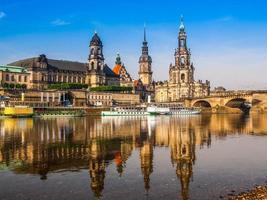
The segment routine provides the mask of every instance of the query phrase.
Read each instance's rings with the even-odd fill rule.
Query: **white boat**
[[[200,112],[200,110],[192,108],[191,109],[187,108],[179,107],[174,108],[166,107],[162,107],[154,105],[150,105],[152,106],[144,107],[119,107],[111,108],[111,110],[109,111],[102,111],[101,114],[103,116],[136,116],[155,115],[188,115],[199,114]]]
[[[173,115],[191,115],[200,114],[201,112],[201,110],[200,109],[192,108],[186,108],[181,107],[177,108],[171,108],[170,110],[170,114]]]
[[[116,108],[111,108],[111,110],[109,111],[102,111],[101,114],[103,116],[141,116],[148,115],[147,110],[146,112],[146,108],[140,107],[114,107]]]
[[[152,106],[148,106],[147,108],[147,112],[151,115],[166,115],[170,114],[170,108],[168,107],[164,107]]]

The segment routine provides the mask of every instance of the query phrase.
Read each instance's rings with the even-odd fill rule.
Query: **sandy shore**
[[[233,197],[230,197],[229,200],[267,200],[267,186],[257,186],[251,190],[247,192],[243,192]]]

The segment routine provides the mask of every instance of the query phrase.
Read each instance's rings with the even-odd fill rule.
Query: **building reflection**
[[[261,115],[247,117],[240,115],[205,115],[201,116],[181,117],[170,117],[166,116],[158,117],[145,117],[89,118],[55,119],[44,120],[38,119],[6,119],[0,120],[0,169],[7,168],[17,173],[24,173],[39,174],[40,178],[44,180],[49,178],[49,173],[67,170],[78,170],[87,169],[90,179],[90,187],[96,198],[100,198],[104,189],[107,168],[111,165],[115,166],[118,176],[122,177],[127,165],[127,161],[131,156],[134,150],[139,152],[140,166],[140,170],[143,177],[145,191],[148,193],[151,187],[151,177],[153,173],[153,159],[155,155],[154,150],[155,147],[165,147],[169,148],[171,163],[175,171],[180,185],[181,195],[184,200],[189,199],[189,186],[193,176],[193,167],[196,161],[196,149],[207,148],[212,147],[212,141],[233,134],[263,134],[267,132],[267,126],[264,120],[265,115]]]

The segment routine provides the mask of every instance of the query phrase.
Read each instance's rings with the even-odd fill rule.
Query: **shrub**
[[[75,83],[55,83],[57,84],[52,84],[48,85],[48,89],[65,89],[63,90],[68,89],[84,89],[88,88],[88,85],[87,84]]]

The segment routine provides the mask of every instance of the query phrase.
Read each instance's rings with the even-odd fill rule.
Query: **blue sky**
[[[113,67],[117,51],[121,54],[122,60],[133,77],[137,79],[138,59],[140,55],[143,33],[143,23],[147,23],[147,39],[149,43],[149,48],[153,61],[154,80],[167,80],[169,64],[174,61],[174,50],[177,46],[177,38],[180,14],[184,14],[186,29],[188,36],[188,43],[192,52],[192,60],[196,68],[195,79],[211,80],[212,86],[224,86],[229,89],[267,89],[267,2],[263,0],[204,0],[200,1],[188,0],[143,1],[139,0],[127,1],[70,0],[66,1],[60,0],[0,0],[0,63],[5,64],[19,59],[36,56],[43,53],[50,58],[87,62],[89,41],[96,29],[104,44],[104,55],[109,66]]]

